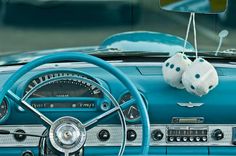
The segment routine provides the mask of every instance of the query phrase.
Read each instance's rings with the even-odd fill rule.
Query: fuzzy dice
[[[189,92],[199,96],[202,96],[206,94],[218,85],[218,75],[214,67],[208,62],[202,58],[198,58],[194,60],[194,61],[186,70],[183,74],[182,78],[182,82],[185,87],[185,89]]]
[[[166,82],[167,83],[173,87],[180,89],[184,89],[185,88],[182,82],[182,76],[185,70],[190,66],[192,62],[186,55],[181,53],[178,53],[176,54],[165,61],[162,68],[163,75]]]

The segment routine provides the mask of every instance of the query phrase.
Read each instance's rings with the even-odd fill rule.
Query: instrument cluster
[[[87,109],[95,109],[97,104],[99,100],[103,98],[104,96],[100,89],[84,80],[88,79],[88,80],[99,84],[98,80],[86,74],[80,72],[74,71],[69,71],[55,71],[44,73],[33,78],[28,82],[24,90],[23,98],[29,99],[28,100],[34,108],[40,109],[43,111],[52,111],[56,109],[66,109],[70,108]]]

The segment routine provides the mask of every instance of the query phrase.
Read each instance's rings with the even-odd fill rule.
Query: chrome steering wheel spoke
[[[120,105],[120,108],[117,106],[116,106],[113,108],[109,110],[104,113],[103,113],[100,115],[88,121],[84,124],[84,125],[87,130],[89,126],[90,127],[98,122],[100,122],[98,121],[120,110],[121,107],[122,111],[123,110],[127,108],[135,103],[135,100],[133,99],[130,100]]]
[[[7,95],[10,98],[14,101],[18,103],[19,105],[33,113],[39,118],[43,121],[43,123],[47,125],[47,126],[51,126],[53,123],[53,121],[52,121],[36,109],[32,107],[29,103],[23,100],[17,95],[10,90],[8,90]]]

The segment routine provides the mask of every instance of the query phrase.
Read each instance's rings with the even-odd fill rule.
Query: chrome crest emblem
[[[205,103],[191,103],[193,102],[182,103],[178,102],[177,104],[182,107],[189,107],[187,108],[199,107],[203,105]]]

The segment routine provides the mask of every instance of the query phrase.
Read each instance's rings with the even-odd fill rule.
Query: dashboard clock
[[[135,122],[139,120],[140,118],[140,113],[138,108],[136,104],[134,104],[132,105],[128,108],[124,110],[123,111],[124,115],[126,119],[126,121],[131,122]],[[120,99],[119,102],[119,104],[122,104],[128,101],[132,98],[131,94],[128,92],[124,94],[123,94]],[[147,102],[142,94],[140,93],[144,101],[146,106],[147,106]]]

